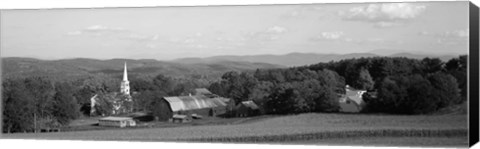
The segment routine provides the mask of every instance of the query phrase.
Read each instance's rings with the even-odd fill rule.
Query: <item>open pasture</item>
[[[369,115],[347,114],[324,114],[311,113],[307,114],[267,117],[253,121],[247,121],[243,123],[218,125],[206,125],[160,128],[117,129],[109,130],[83,131],[35,134],[28,133],[4,134],[3,138],[48,139],[71,140],[114,140],[137,141],[172,141],[225,142],[286,143],[290,143],[310,141],[323,142],[336,142],[331,139],[360,138],[365,139],[372,136],[375,141],[376,137],[382,137],[395,139],[401,137],[418,137],[428,139],[433,143],[437,137],[443,143],[448,143],[441,140],[460,140],[457,138],[466,138],[467,134],[467,119],[466,115],[423,115],[409,116],[387,115]],[[425,139],[410,139],[410,142],[420,141]],[[462,143],[450,143],[457,145],[467,145]],[[372,146],[376,144],[373,140]]]

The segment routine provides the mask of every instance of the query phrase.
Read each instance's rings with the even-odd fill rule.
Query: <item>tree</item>
[[[456,80],[453,76],[441,72],[437,72],[429,76],[428,79],[434,88],[435,89],[432,94],[437,101],[438,108],[441,108],[446,107],[453,104],[457,104],[461,101],[460,94],[460,89],[458,88],[458,84]]]
[[[252,100],[260,106],[260,111],[263,115],[266,111],[265,111],[267,99],[271,92],[272,92],[274,84],[270,82],[266,81],[260,81],[252,90],[248,98]]]
[[[274,89],[272,94],[268,97],[267,106],[268,104],[268,111],[266,112],[273,114],[286,114],[293,113],[295,109],[295,99],[298,95],[299,93],[292,88],[289,83],[287,83],[279,85],[277,88]]]
[[[444,64],[439,58],[427,58],[429,57],[422,59],[422,63],[425,67],[425,68],[424,72],[427,73],[432,73],[442,71],[443,67],[443,63]]]
[[[326,86],[321,86],[321,87],[318,94],[319,94],[318,98],[315,98],[314,100],[315,104],[314,111],[319,112],[335,112],[339,110],[339,106],[337,93],[330,87]]]
[[[418,74],[414,75],[404,76],[399,75],[397,76],[390,76],[386,78],[382,82],[379,86],[378,99],[376,100],[368,100],[367,107],[368,105],[368,110],[378,112],[383,112],[401,114],[421,114],[428,113],[436,111],[439,107],[439,100],[435,94],[436,90],[430,82],[422,76]]]
[[[369,90],[373,89],[374,85],[374,81],[372,79],[368,70],[362,67],[359,72],[358,77],[358,78],[355,82],[354,86],[359,89],[365,90]]]
[[[155,98],[157,98],[157,94],[162,94],[154,91],[152,91],[146,90],[148,91],[143,91],[135,95],[133,95],[134,101],[134,105],[135,105],[134,109],[141,111],[146,112],[148,111],[150,107],[149,107],[155,100],[159,100]]]
[[[235,105],[243,101],[249,100],[249,96],[256,85],[257,85],[258,81],[257,79],[253,77],[253,75],[246,73],[245,72],[241,73],[235,71],[231,71],[226,73],[222,76],[222,79],[219,84],[212,84],[210,88],[212,88],[214,92],[212,93],[219,93],[219,96],[223,94],[227,97],[231,98],[235,101]]]
[[[345,78],[341,76],[337,73],[334,71],[327,69],[323,69],[325,70],[320,70],[316,73],[318,73],[318,78],[316,78],[320,81],[319,83],[327,86],[332,88],[336,93],[345,93]]]
[[[34,115],[36,119],[45,117],[46,116],[50,115],[51,109],[53,104],[52,101],[54,93],[55,95],[55,90],[53,84],[48,78],[42,77],[28,77],[30,78],[25,78],[24,81],[26,89],[25,91],[29,92],[31,96],[32,96],[34,100],[33,103],[35,104]]]
[[[445,64],[445,68],[447,72],[448,73],[452,75],[452,76],[456,78],[458,85],[459,90],[460,88],[461,101],[466,101],[467,97],[467,60],[468,56],[467,55],[463,55],[456,58],[454,58],[450,60]]]
[[[177,85],[176,81],[169,77],[167,77],[161,74],[159,74],[153,79],[153,83],[156,89],[157,90],[164,95],[175,95],[174,92],[173,92]]]
[[[34,121],[35,123],[34,114],[35,113],[34,108],[35,106],[33,101],[34,101],[33,97],[28,92],[24,92],[27,90],[22,80],[4,80],[2,83],[2,102],[3,106],[2,117],[3,124],[2,125],[2,130],[7,133],[25,131],[34,129]]]
[[[65,125],[69,123],[72,120],[76,119],[80,115],[79,111],[79,107],[75,98],[73,95],[73,89],[71,85],[67,83],[63,82],[65,83],[57,83],[55,86],[56,93],[55,94],[53,100],[52,110],[52,114],[57,120],[60,124]]]
[[[433,93],[434,89],[428,80],[419,75],[414,75],[407,78],[409,82],[408,82],[406,90],[407,94],[407,98],[404,99],[399,106],[402,110],[398,109],[402,114],[421,114],[433,112],[437,110],[438,108],[438,99],[435,98]]]

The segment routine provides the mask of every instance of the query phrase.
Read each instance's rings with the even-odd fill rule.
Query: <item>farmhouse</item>
[[[346,94],[341,96],[339,101],[340,109],[341,112],[346,112],[353,113],[360,112],[365,105],[365,103],[362,98],[362,95],[367,91],[363,90],[357,90],[347,85],[346,88]]]
[[[260,114],[260,111],[258,106],[252,101],[243,101],[237,105],[235,109],[236,109],[236,116],[239,117],[243,117],[254,116]]]
[[[120,114],[129,113],[133,111],[133,102],[132,98],[130,94],[130,89],[127,72],[127,65],[125,62],[124,69],[123,80],[121,81],[120,86],[120,92],[114,92],[103,94],[96,94],[90,99],[91,103],[90,111],[90,115],[115,115]]]
[[[132,127],[136,125],[136,122],[132,119],[134,118],[126,117],[104,117],[106,118],[99,119],[99,126],[103,126],[120,127]]]
[[[160,99],[156,102],[154,106],[156,107],[152,112],[155,118],[155,119],[163,121],[171,119],[175,114],[182,115],[189,115],[196,114],[194,115],[212,116],[216,116],[225,114],[233,110],[233,101],[230,99],[217,96],[196,95],[194,96],[182,96],[164,97]]]

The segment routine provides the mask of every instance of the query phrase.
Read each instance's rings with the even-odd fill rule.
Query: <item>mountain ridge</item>
[[[174,62],[189,64],[196,63],[209,63],[221,61],[226,60],[248,62],[257,62],[273,64],[285,66],[290,67],[297,66],[301,66],[319,63],[322,62],[337,61],[345,59],[367,57],[404,57],[416,59],[422,59],[426,57],[434,58],[438,58],[443,61],[447,61],[452,58],[457,57],[457,55],[435,55],[417,54],[413,54],[406,52],[397,53],[385,56],[376,54],[368,53],[360,53],[338,54],[332,54],[310,53],[303,53],[296,52],[280,55],[267,54],[259,55],[245,55],[241,56],[235,55],[225,55],[208,57],[202,58],[194,57],[180,58],[171,61]]]
[[[32,58],[9,57],[7,58],[2,58],[2,74],[4,78],[15,77],[38,76],[48,76],[59,77],[59,79],[67,79],[70,77],[84,77],[90,75],[102,74],[105,75],[112,75],[115,77],[121,77],[123,70],[124,61],[128,63],[127,64],[129,75],[136,76],[155,76],[159,74],[175,77],[179,77],[199,74],[208,76],[217,77],[228,71],[243,71],[259,69],[278,68],[284,68],[284,66],[262,63],[238,62],[232,62],[226,61],[207,64],[184,64],[166,61],[161,61],[150,59],[135,60],[129,59],[122,59],[118,58],[106,60],[102,60],[86,58],[60,59],[61,60],[43,60]]]

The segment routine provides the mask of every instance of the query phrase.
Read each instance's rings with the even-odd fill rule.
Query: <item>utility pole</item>
[[[36,123],[37,125],[36,116],[36,111],[34,111],[34,133],[38,132],[37,131],[37,128]]]

